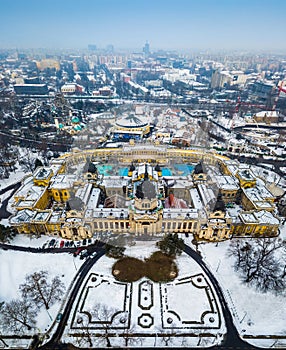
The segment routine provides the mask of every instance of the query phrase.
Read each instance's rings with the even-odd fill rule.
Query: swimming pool
[[[170,169],[168,168],[163,168],[161,169],[162,171],[162,176],[172,176],[172,173]]]
[[[105,176],[115,175],[112,173],[113,167],[111,165],[97,165],[97,169],[99,173]]]
[[[175,164],[174,167],[177,171],[178,173],[178,175],[186,176],[192,173],[194,169],[194,166],[193,165],[185,164]]]
[[[128,168],[119,168],[118,172],[119,170],[119,176],[128,176]]]

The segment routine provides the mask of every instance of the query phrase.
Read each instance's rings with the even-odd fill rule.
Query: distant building
[[[246,83],[247,75],[246,75],[241,71],[229,71],[217,70],[213,72],[211,80],[211,88],[215,89],[216,88],[223,88],[229,85],[229,86],[236,85],[244,84]]]
[[[279,117],[277,111],[260,111],[262,112],[258,112],[253,115],[253,118],[256,122],[261,123],[268,123],[266,124],[277,123],[279,119]]]
[[[68,84],[64,84],[61,88],[61,92],[64,94],[82,94],[84,91],[84,87],[78,84],[74,83],[66,83]]]
[[[146,42],[143,48],[143,53],[144,51],[145,56],[149,56],[150,54],[150,44],[147,42]]]
[[[218,71],[214,71],[214,72],[211,79],[211,88],[215,89],[216,88],[222,88],[229,84],[231,80],[231,77],[227,71],[222,71],[216,70]]]
[[[32,77],[28,78],[24,78],[24,84],[40,84],[40,81],[38,77]]]
[[[266,102],[269,100],[274,89],[275,89],[274,84],[273,84],[269,82],[257,81],[250,85],[250,91],[251,95],[255,98],[263,101]]]
[[[89,44],[88,46],[88,50],[91,51],[96,51],[97,50],[97,46],[93,44]]]
[[[114,141],[128,141],[131,139],[135,140],[139,140],[143,138],[143,136],[148,134],[150,131],[150,126],[148,122],[143,121],[143,119],[138,117],[133,114],[128,115],[121,118],[116,121],[115,125],[112,130],[112,137]]]
[[[17,95],[44,95],[48,94],[48,88],[46,84],[15,84],[14,86],[14,90]]]
[[[106,49],[107,53],[113,53],[114,51],[114,46],[112,44],[108,44],[110,45],[107,45]]]
[[[59,70],[60,68],[60,62],[58,60],[52,59],[44,59],[40,61],[38,61],[36,62],[37,68],[42,71],[43,70],[49,68],[56,68],[54,69]]]

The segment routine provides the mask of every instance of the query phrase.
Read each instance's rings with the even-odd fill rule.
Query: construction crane
[[[284,86],[285,80],[281,80],[278,84],[277,89],[278,87],[278,92],[274,100],[274,103],[272,108],[273,112],[276,108],[279,98],[281,92],[284,92],[286,95],[286,87]]]
[[[254,104],[250,102],[242,102],[240,96],[238,96],[235,107],[235,113],[238,113],[241,106],[256,107],[256,108],[265,109],[266,107],[265,105],[261,104]]]

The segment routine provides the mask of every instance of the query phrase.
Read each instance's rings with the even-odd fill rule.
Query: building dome
[[[116,126],[122,128],[130,129],[135,128],[143,128],[148,126],[148,123],[143,121],[142,119],[138,117],[133,114],[128,115],[130,116],[123,117],[117,120],[116,122]]]
[[[71,120],[72,123],[79,123],[80,121],[78,117],[73,117]]]

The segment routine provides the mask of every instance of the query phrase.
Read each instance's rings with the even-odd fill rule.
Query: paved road
[[[13,189],[18,186],[18,188],[20,187],[21,183],[21,181],[18,182],[13,184],[11,184],[4,188],[0,190],[0,195],[1,195],[12,189]]]
[[[46,344],[38,349],[44,349],[46,350],[51,349],[55,349],[59,348],[60,342],[62,336],[68,320],[74,302],[77,296],[83,282],[85,278],[96,261],[100,258],[105,254],[105,249],[103,246],[97,253],[97,255],[93,257],[86,260],[77,273],[78,277],[74,286],[71,292],[68,300],[64,310],[62,314],[62,317],[55,332],[51,338]]]
[[[70,294],[69,299],[65,307],[62,318],[57,327],[56,331],[49,342],[40,348],[43,349],[58,349],[62,347],[60,340],[64,331],[72,306],[83,281],[86,276],[91,268],[97,260],[105,254],[105,243],[99,241],[96,243],[88,246],[84,246],[80,248],[86,249],[91,253],[97,251],[97,255],[91,258],[87,258],[81,266],[77,273],[78,278],[77,279],[74,287]],[[75,252],[79,248],[50,248],[42,249],[44,248],[25,247],[8,244],[0,243],[0,249],[7,250],[19,251],[31,253],[71,253]],[[38,340],[34,343],[38,345]],[[38,339],[37,335],[35,339]]]
[[[185,244],[184,252],[194,259],[200,266],[207,275],[215,290],[222,308],[222,313],[225,321],[227,332],[222,345],[211,347],[209,349],[249,349],[260,349],[242,340],[233,322],[232,316],[220,286],[217,280],[208,268],[202,258],[200,254]],[[60,341],[70,314],[71,309],[76,297],[85,278],[96,261],[102,257],[105,253],[104,243],[99,241],[99,244],[89,246],[89,250],[93,251],[97,250],[97,255],[91,258],[87,258],[80,268],[77,273],[78,277],[74,286],[71,292],[63,313],[62,317],[55,332],[50,340],[46,344],[38,349],[43,349],[48,350],[62,347]],[[36,253],[56,253],[73,252],[78,248],[52,248],[44,249],[40,248],[24,247],[6,244],[0,244],[0,248],[6,250],[12,250]]]
[[[11,213],[7,211],[7,208],[8,202],[10,199],[14,194],[20,187],[21,185],[21,181],[14,184],[8,186],[0,191],[0,195],[9,191],[12,189],[13,189],[9,197],[8,197],[1,203],[0,212],[0,220],[3,219],[9,218],[11,215]]]
[[[225,299],[221,288],[217,280],[208,268],[202,258],[201,255],[194,250],[190,246],[185,245],[184,251],[197,262],[206,274],[210,280],[215,290],[221,305],[222,311],[226,325],[227,331],[224,341],[222,345],[210,348],[211,349],[249,349],[247,350],[254,349],[258,349],[258,348],[242,340],[233,322],[232,316]]]

